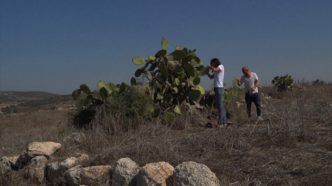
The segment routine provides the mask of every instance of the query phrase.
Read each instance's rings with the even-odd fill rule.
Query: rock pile
[[[28,145],[27,151],[18,156],[0,158],[0,177],[11,171],[15,171],[23,169],[25,178],[31,180],[37,184],[58,185],[78,186],[83,185],[102,185],[125,186],[129,185],[146,186],[150,186],[154,185],[163,186],[169,185],[174,186],[217,186],[221,184],[216,176],[206,165],[190,161],[177,165],[175,168],[167,162],[161,162],[149,163],[141,167],[135,162],[129,158],[122,158],[117,161],[115,166],[107,165],[102,165],[85,167],[81,166],[89,162],[89,156],[85,154],[79,154],[68,158],[60,162],[56,161],[52,161],[52,155],[61,148],[61,144],[53,142],[33,142]]]

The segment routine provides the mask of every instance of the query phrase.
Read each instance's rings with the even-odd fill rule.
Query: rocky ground
[[[0,159],[0,175],[4,176],[11,171],[19,171],[23,172],[23,177],[27,179],[28,184],[41,184],[45,183],[49,185],[69,185],[73,186],[80,185],[116,185],[120,186],[133,185],[139,185],[141,186],[148,185],[208,185],[215,186],[220,185],[218,178],[206,165],[194,162],[184,162],[175,167],[166,162],[161,162],[149,163],[141,167],[135,162],[129,158],[122,158],[117,161],[114,167],[110,165],[84,166],[89,160],[89,155],[85,154],[76,154],[75,156],[69,157],[60,162],[52,160],[52,155],[61,148],[62,144],[48,141],[46,142],[33,142],[28,144],[27,150],[18,156],[7,157],[5,156]],[[3,184],[11,184],[8,182],[3,181]]]

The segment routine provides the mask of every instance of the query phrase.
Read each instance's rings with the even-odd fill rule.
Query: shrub
[[[146,119],[152,117],[153,108],[152,99],[146,95],[146,86],[140,85],[134,86],[130,86],[123,83],[121,84],[115,85],[111,83],[106,84],[105,82],[99,81],[97,85],[97,90],[92,92],[88,86],[83,84],[78,90],[73,91],[72,95],[74,99],[78,101],[78,111],[74,117],[74,125],[79,128],[92,128],[91,122],[97,118],[102,121],[104,117],[117,116],[121,115],[125,118],[132,119],[136,119],[141,117]]]
[[[313,81],[312,84],[314,86],[321,86],[326,85],[326,82],[322,80],[318,79],[317,79]]]
[[[7,114],[16,113],[17,113],[17,107],[14,105],[9,105],[11,106],[7,106],[1,109],[2,112]]]
[[[280,92],[291,90],[292,90],[293,86],[293,84],[294,80],[293,80],[292,76],[291,76],[287,74],[288,75],[282,76],[277,76],[273,78],[272,83],[277,89]]]

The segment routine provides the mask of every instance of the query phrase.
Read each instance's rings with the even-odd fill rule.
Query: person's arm
[[[254,86],[252,87],[252,91],[254,91],[257,87],[258,89],[258,87],[260,83],[257,75],[255,74],[253,74],[255,79]]]
[[[210,68],[213,73],[220,72],[221,70],[219,66],[217,67],[210,66]],[[209,73],[208,74],[209,78],[212,79],[213,79],[214,75]]]
[[[259,80],[255,80],[255,87],[258,87],[260,84]]]
[[[240,78],[242,79],[236,79],[238,86],[241,86],[243,83],[243,77]]]
[[[213,74],[207,73],[208,77],[211,79],[213,79]]]
[[[220,72],[222,70],[218,67],[216,67],[210,66],[212,70],[212,72]]]

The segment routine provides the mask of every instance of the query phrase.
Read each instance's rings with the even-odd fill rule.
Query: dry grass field
[[[332,185],[332,85],[323,85],[321,86],[303,86],[295,88],[292,92],[286,92],[281,95],[269,89],[263,89],[263,111],[264,121],[248,120],[245,116],[245,109],[243,103],[232,117],[233,124],[225,128],[207,128],[203,127],[212,113],[206,111],[180,115],[171,123],[167,125],[160,118],[147,121],[132,121],[136,129],[122,130],[117,130],[112,134],[107,133],[103,127],[95,127],[91,130],[79,130],[72,127],[72,119],[73,111],[67,110],[46,110],[0,115],[0,156],[6,156],[17,155],[24,151],[28,142],[49,140],[63,143],[63,148],[55,155],[54,160],[63,159],[77,152],[87,153],[91,158],[89,165],[108,164],[114,165],[117,160],[123,157],[129,157],[141,165],[149,162],[166,161],[175,166],[181,162],[190,160],[206,164],[218,177],[224,185],[238,181],[243,185]],[[0,185],[31,185],[28,180],[23,179],[20,171],[15,171],[0,179]],[[119,117],[109,117],[104,123],[115,128],[119,128],[126,123]],[[74,132],[84,133],[84,137],[79,143],[64,139]]]

